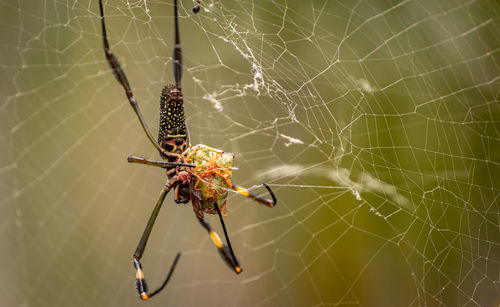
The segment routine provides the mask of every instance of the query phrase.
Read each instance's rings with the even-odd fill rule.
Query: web
[[[226,222],[233,247],[244,271],[236,276],[221,260],[204,229],[197,223],[190,206],[176,205],[168,194],[143,259],[145,274],[151,289],[161,284],[178,250],[183,254],[168,288],[147,303],[154,306],[496,306],[500,301],[500,186],[499,77],[500,7],[493,1],[319,1],[224,1],[202,0],[202,10],[195,16],[191,11],[194,1],[182,0],[180,4],[180,27],[184,61],[183,90],[192,143],[209,145],[235,154],[234,182],[264,196],[263,181],[273,189],[279,202],[273,210],[230,192]],[[50,1],[0,0],[0,142],[4,154],[0,156],[0,301],[2,306],[117,306],[142,305],[135,292],[132,254],[166,178],[162,169],[126,163],[129,154],[158,160],[103,55],[97,1],[64,0]],[[161,87],[172,82],[173,18],[172,0],[109,0],[104,2],[110,43],[123,66],[151,130],[156,134]],[[222,234],[217,217],[209,217],[211,224]]]

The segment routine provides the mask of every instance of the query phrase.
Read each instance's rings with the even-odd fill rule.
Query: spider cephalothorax
[[[144,253],[150,234],[167,193],[173,188],[175,203],[187,203],[191,201],[195,215],[201,225],[205,228],[226,264],[238,274],[243,271],[234,254],[223,219],[226,214],[226,202],[229,188],[241,194],[269,207],[273,207],[276,203],[276,198],[268,186],[263,184],[270,193],[272,200],[251,193],[246,190],[231,183],[232,167],[234,155],[205,145],[189,146],[189,134],[185,120],[183,95],[181,89],[182,63],[182,56],[179,38],[177,0],[174,0],[175,26],[175,43],[173,60],[175,85],[169,84],[163,88],[160,101],[160,118],[158,139],[154,140],[141,113],[139,106],[133,95],[129,82],[116,57],[110,49],[106,31],[102,0],[99,0],[104,50],[108,62],[117,80],[122,86],[129,102],[137,116],[142,127],[147,137],[165,161],[154,161],[134,156],[127,157],[129,162],[150,165],[165,168],[168,180],[163,189],[144,230],[133,256],[133,264],[136,271],[135,286],[140,298],[145,300],[159,293],[167,284],[180,257],[178,253],[163,284],[155,291],[149,292],[140,260]],[[205,218],[204,213],[217,214],[223,229],[227,244],[224,244]],[[200,1],[196,0],[196,5],[193,10],[196,14],[200,9]]]

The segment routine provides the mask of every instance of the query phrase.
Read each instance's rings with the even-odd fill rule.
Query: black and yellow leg
[[[218,235],[212,228],[208,222],[204,217],[197,217],[200,223],[207,231],[212,241],[216,246],[221,256],[229,267],[235,271],[238,275],[243,271],[240,265],[233,252],[229,238],[228,239],[226,228],[221,216],[220,209],[216,203],[215,206],[222,224],[226,240],[228,245],[224,244]]]
[[[272,200],[270,200],[259,195],[254,194],[243,188],[239,186],[234,185],[233,184],[232,189],[236,191],[240,194],[244,196],[248,197],[256,201],[269,207],[274,207],[277,203],[277,201],[274,194],[267,184],[263,183],[263,185],[269,192],[272,198]]]
[[[176,265],[180,257],[180,253],[177,253],[176,257],[163,284],[156,290],[150,293],[149,292],[140,260],[143,255],[150,235],[156,219],[167,194],[177,181],[175,176],[168,182],[162,190],[160,196],[150,217],[133,256],[133,264],[136,271],[136,282],[135,282],[137,293],[142,300],[145,300],[155,295],[163,289],[167,284],[172,275]]]
[[[122,86],[129,102],[137,116],[141,125],[149,140],[158,151],[165,157],[174,158],[178,157],[178,154],[171,153],[160,147],[157,143],[153,138],[142,115],[141,111],[137,102],[133,95],[129,82],[124,71],[121,67],[118,60],[111,50],[109,44],[106,30],[102,0],[99,0],[100,15],[103,38],[103,47],[107,61],[114,75],[117,80]]]
[[[136,268],[136,280],[135,284],[137,291],[139,295],[142,300],[146,300],[152,297],[161,291],[166,286],[170,279],[181,255],[182,254],[178,253],[177,254],[166,278],[163,283],[158,289],[151,293],[149,293],[147,285],[142,268],[142,266],[139,260],[135,258],[133,259],[134,263],[134,267]]]

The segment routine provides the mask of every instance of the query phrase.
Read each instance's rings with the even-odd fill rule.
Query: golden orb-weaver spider
[[[174,15],[175,43],[173,60],[175,85],[168,84],[163,88],[160,101],[160,114],[159,133],[157,143],[153,138],[145,122],[137,102],[134,97],[129,83],[126,76],[117,59],[110,49],[105,24],[102,0],[99,0],[100,15],[102,28],[103,44],[105,55],[115,77],[124,89],[129,102],[135,112],[144,131],[149,140],[155,147],[166,161],[154,161],[134,156],[128,157],[128,162],[150,165],[165,168],[169,180],[162,190],[133,256],[133,264],[136,271],[136,277],[135,286],[140,298],[145,300],[159,293],[167,284],[180,258],[180,253],[177,254],[163,283],[157,290],[149,292],[140,260],[144,253],[148,239],[167,193],[173,188],[175,203],[187,203],[191,201],[196,216],[201,225],[205,228],[226,264],[238,274],[242,272],[242,268],[234,254],[223,219],[226,214],[226,200],[228,193],[228,189],[232,189],[243,195],[269,207],[276,206],[276,199],[272,191],[267,185],[263,184],[270,193],[272,200],[251,193],[240,187],[233,185],[231,181],[233,154],[202,145],[191,146],[189,142],[189,133],[185,122],[183,100],[181,89],[182,61],[178,24],[177,0],[174,0]],[[202,213],[218,214],[223,229],[227,244],[224,244],[205,218]],[[193,12],[198,13],[200,1],[197,0]]]

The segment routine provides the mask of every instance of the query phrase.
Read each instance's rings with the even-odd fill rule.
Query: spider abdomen
[[[160,116],[159,127],[158,142],[161,147],[168,151],[178,153],[182,152],[185,148],[180,148],[176,150],[178,145],[185,145],[187,138],[184,110],[183,99],[181,91],[173,85],[169,84],[163,88],[160,100]]]

